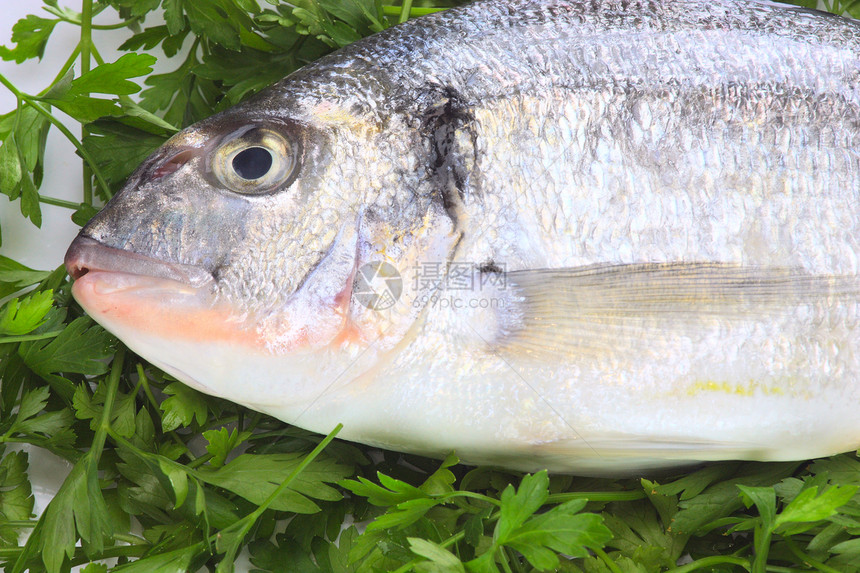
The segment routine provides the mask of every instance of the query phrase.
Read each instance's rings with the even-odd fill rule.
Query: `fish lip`
[[[138,253],[107,246],[95,239],[84,235],[79,235],[72,243],[66,253],[64,263],[70,277],[76,280],[90,272],[99,272],[122,273],[130,275],[166,279],[186,284],[196,289],[201,287],[214,280],[213,274],[199,266],[166,262]]]

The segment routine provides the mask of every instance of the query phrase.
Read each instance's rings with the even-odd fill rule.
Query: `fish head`
[[[426,148],[408,123],[390,119],[384,129],[378,116],[348,102],[318,97],[299,97],[276,89],[179,132],[146,160],[105,207],[84,227],[67,252],[65,263],[74,283],[72,293],[88,314],[146,359],[195,388],[265,411],[276,411],[284,419],[284,404],[297,408],[317,398],[323,388],[339,375],[346,383],[373,366],[375,359],[413,326],[420,312],[413,303],[422,294],[411,287],[404,270],[429,257],[444,261],[458,240],[453,224],[424,170]],[[384,292],[367,294],[374,281],[390,287]],[[340,376],[351,365],[354,374]]]

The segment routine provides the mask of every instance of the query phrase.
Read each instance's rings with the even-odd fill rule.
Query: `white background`
[[[41,230],[20,215],[20,202],[9,202],[7,195],[0,195],[0,229],[2,233],[1,254],[39,270],[51,270],[62,264],[65,249],[77,233],[77,227],[70,219],[71,213],[69,209],[42,204],[43,221]],[[34,94],[40,92],[50,84],[75,46],[79,36],[79,28],[70,24],[59,24],[50,38],[42,61],[30,60],[22,64],[0,60],[0,72],[22,92]],[[40,192],[45,195],[77,202],[82,200],[82,175],[81,160],[74,154],[75,148],[53,127],[47,142],[45,178]],[[35,511],[40,514],[58,488],[71,466],[65,461],[37,448],[26,448],[30,454],[30,475],[36,499]],[[41,9],[42,0],[24,0],[15,2],[4,0],[0,16],[0,43],[10,48],[13,23],[29,14],[51,17]],[[16,109],[16,97],[6,88],[0,85],[0,114]],[[80,138],[80,129],[75,122],[61,115],[76,136]],[[116,47],[123,40],[119,39],[111,44]],[[103,55],[112,60],[113,53]]]
[[[21,216],[19,201],[11,202],[0,193],[0,229],[2,233],[1,254],[36,269],[51,270],[62,264],[65,251],[80,229],[70,219],[72,211],[65,208],[42,204],[43,223],[40,230]],[[24,93],[37,94],[51,83],[78,42],[80,28],[72,24],[58,23],[50,37],[42,60],[29,60],[21,65],[0,60],[0,72]],[[44,179],[39,193],[47,196],[78,202],[83,201],[82,164],[73,146],[56,128],[52,128],[47,141]],[[71,468],[69,463],[39,448],[22,448],[30,453],[30,476],[36,500],[35,513],[41,514]],[[42,9],[42,0],[0,0],[0,44],[11,48],[12,26],[20,19],[32,13],[49,19],[54,17]],[[114,61],[122,54],[115,49],[133,34],[127,28],[108,31],[93,30],[95,43],[105,61]],[[0,115],[16,107],[16,97],[0,84]],[[109,8],[95,18],[96,24],[112,24],[118,21],[115,11]],[[55,111],[79,139],[81,127],[73,120]],[[236,563],[236,571],[240,573],[251,568],[244,550]],[[166,63],[161,57],[154,70],[164,72],[178,65]],[[78,0],[67,0],[59,4],[74,8],[79,6]],[[159,25],[163,22],[150,18],[143,26]],[[78,76],[80,68],[77,62],[75,69]],[[163,55],[156,49],[155,56]]]
[[[65,208],[42,204],[43,223],[40,230],[20,215],[20,202],[9,202],[7,196],[0,194],[0,229],[2,233],[1,254],[36,269],[51,270],[62,264],[65,251],[80,229],[70,219],[72,211]],[[49,86],[78,42],[80,28],[72,24],[58,23],[50,37],[42,60],[29,60],[22,64],[0,60],[0,72],[24,93],[37,94]],[[44,180],[40,190],[42,195],[78,202],[83,201],[82,164],[73,146],[57,129],[52,127],[47,142]],[[35,498],[35,513],[40,516],[71,468],[70,464],[42,449],[23,447],[31,455],[29,472]],[[32,13],[49,19],[55,17],[42,10],[42,0],[0,0],[0,44],[11,48],[12,26],[20,19]],[[133,33],[126,28],[108,31],[93,30],[95,42],[104,61],[114,61],[122,54],[115,49]],[[16,97],[0,84],[0,115],[16,108]],[[118,21],[115,12],[109,8],[95,18],[96,24],[111,24]],[[80,140],[80,124],[54,110],[58,116]],[[248,570],[247,553],[242,553],[235,569],[239,572]],[[67,0],[60,4],[77,9],[78,0]],[[155,70],[166,71],[171,67],[160,61]],[[150,20],[143,25],[157,25],[164,22]],[[77,76],[80,70],[78,61],[75,68]]]
[[[41,231],[20,215],[19,201],[10,202],[6,196],[0,194],[0,229],[2,233],[1,254],[39,270],[52,270],[61,264],[67,247],[79,229],[70,220],[71,210],[42,203],[43,221]],[[55,27],[48,43],[42,60],[29,60],[22,64],[0,60],[0,72],[24,93],[36,94],[49,86],[79,39],[80,27],[62,22]],[[43,195],[78,202],[82,201],[82,174],[81,161],[72,145],[56,128],[52,128],[47,141],[45,177],[40,191]],[[0,0],[0,44],[11,47],[11,30],[16,21],[31,13],[47,18],[55,18],[43,10],[42,0]],[[133,33],[128,28],[107,31],[93,30],[95,43],[105,61],[114,61],[121,54],[115,49]],[[16,98],[8,89],[0,84],[0,114],[16,108]],[[109,8],[95,18],[96,24],[111,24],[118,21],[115,11]],[[76,137],[80,138],[80,126],[60,112],[55,114],[67,123]],[[67,0],[59,4],[79,9],[79,0]],[[147,21],[145,25],[156,25],[161,22]],[[75,67],[77,76],[80,70],[78,62]]]
[[[2,233],[1,254],[38,270],[52,270],[62,264],[65,251],[80,229],[70,219],[72,211],[65,208],[42,204],[43,223],[40,230],[21,216],[19,201],[11,202],[0,193],[0,229]],[[0,72],[24,93],[37,94],[49,86],[78,42],[80,28],[72,24],[58,23],[50,37],[42,60],[29,60],[22,64],[0,60]],[[79,203],[83,200],[82,163],[73,146],[56,128],[52,128],[47,141],[44,178],[40,194]],[[41,448],[25,448],[30,454],[29,473],[35,498],[35,514],[40,515],[59,488],[72,465]],[[32,13],[46,18],[55,17],[42,10],[42,0],[0,0],[0,44],[11,48],[12,26],[20,19]],[[113,61],[123,54],[116,49],[133,34],[128,28],[107,31],[93,30],[94,40],[104,61]],[[0,84],[0,115],[16,108],[16,97]],[[114,11],[108,8],[94,19],[95,24],[112,24],[119,21]],[[154,67],[156,72],[166,72],[179,64],[166,62],[160,50],[153,50],[159,61]],[[80,127],[78,123],[55,110],[56,114],[80,140]],[[250,570],[247,551],[243,551],[238,557],[235,570],[240,573]],[[79,9],[79,0],[66,0],[59,5]],[[142,26],[152,26],[164,23],[151,17]],[[75,68],[77,77],[80,69],[78,61]]]

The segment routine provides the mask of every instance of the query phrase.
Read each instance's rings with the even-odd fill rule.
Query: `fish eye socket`
[[[211,167],[216,177],[223,186],[235,192],[249,195],[269,193],[279,188],[290,180],[297,168],[297,160],[294,146],[280,133],[264,128],[253,128],[221,144],[213,153]]]

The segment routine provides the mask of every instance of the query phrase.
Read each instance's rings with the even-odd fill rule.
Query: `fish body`
[[[144,163],[115,197],[81,232],[66,256],[75,296],[88,313],[141,355],[193,387],[324,433],[341,421],[345,439],[437,457],[455,450],[464,461],[520,468],[608,474],[718,459],[790,460],[834,454],[860,446],[860,267],[860,26],[852,20],[765,2],[674,0],[660,2],[548,0],[486,0],[398,25],[310,64],[250,100],[181,131]]]

